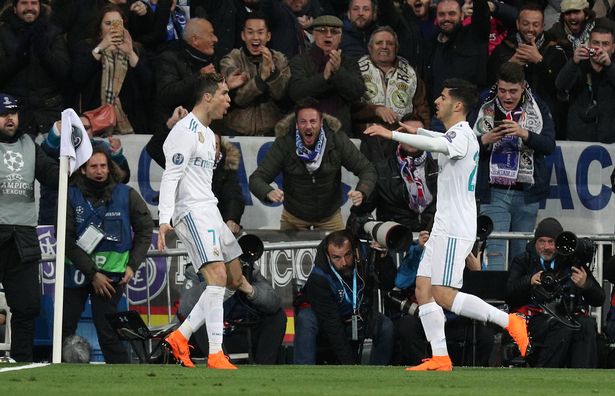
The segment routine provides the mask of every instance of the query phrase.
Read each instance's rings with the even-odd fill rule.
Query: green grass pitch
[[[78,365],[62,364],[2,373],[1,369],[18,366],[14,364],[0,364],[0,387],[3,395],[103,395],[107,396],[136,395],[315,395],[323,396],[334,395],[474,395],[479,396],[520,395],[615,395],[615,371],[606,370],[475,368],[455,368],[453,372],[405,372],[402,367],[347,366],[242,366],[236,371],[222,371],[207,369],[202,365],[193,370],[174,365]]]

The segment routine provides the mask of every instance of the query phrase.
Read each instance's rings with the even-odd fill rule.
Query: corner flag
[[[83,125],[78,115],[72,108],[64,110],[61,114],[61,134],[60,157],[65,156],[69,158],[70,175],[91,157],[92,153],[92,145]]]
[[[68,177],[91,157],[93,151],[90,139],[80,119],[75,111],[69,108],[63,111],[61,115],[61,132],[60,161],[58,193],[58,209],[56,233],[55,291],[54,296],[53,342],[52,363],[61,363],[63,303],[65,246],[66,234],[66,224],[68,185]]]

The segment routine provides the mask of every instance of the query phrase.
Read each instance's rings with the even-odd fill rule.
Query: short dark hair
[[[332,246],[341,247],[347,241],[353,244],[353,236],[349,231],[345,230],[337,230],[326,236],[325,241],[325,247],[328,251],[328,247],[332,245]]]
[[[464,113],[467,114],[478,104],[479,95],[477,86],[465,80],[457,78],[453,78],[443,81],[443,88],[448,89],[450,97],[461,102],[464,107]]]
[[[322,113],[319,108],[319,103],[316,99],[309,97],[301,99],[297,102],[294,111],[295,117],[295,121],[296,119],[297,121],[299,112],[305,109],[312,109],[316,110],[321,118],[322,118]]]
[[[219,73],[207,73],[199,76],[196,83],[195,88],[195,103],[199,103],[203,95],[207,93],[214,95],[218,88],[218,84],[225,82],[224,76]]]
[[[421,122],[424,126],[426,123],[426,122],[419,114],[415,112],[410,112],[412,113],[408,113],[403,116],[402,117],[400,121],[403,122],[412,121]]]
[[[263,12],[259,11],[253,11],[255,12],[248,13],[244,21],[243,25],[243,29],[245,29],[247,21],[256,19],[259,20],[264,20],[267,31],[269,31],[269,21],[268,19]]]
[[[538,4],[530,1],[521,6],[519,10],[517,19],[519,19],[519,15],[524,11],[531,11],[540,12],[543,16],[544,18],[544,8]]]
[[[517,63],[511,62],[507,62],[501,65],[496,75],[496,79],[510,83],[517,84],[515,83],[523,84],[525,80],[525,75],[523,66]]]
[[[615,34],[612,30],[607,28],[603,26],[597,26],[590,32],[590,36],[594,33],[606,34],[610,34],[613,39],[615,39]]]
[[[378,5],[376,0],[371,0],[370,3],[371,3],[373,12],[376,12],[377,10]],[[348,3],[348,11],[350,11],[355,0],[349,0]]]

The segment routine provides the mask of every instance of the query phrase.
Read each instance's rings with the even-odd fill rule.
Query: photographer
[[[602,27],[597,27],[592,30],[588,46],[577,46],[573,56],[560,71],[555,82],[556,88],[567,95],[569,102],[569,109],[567,119],[566,139],[570,140],[609,143],[615,142],[615,136],[612,132],[612,127],[615,120],[614,104],[615,96],[615,69],[612,65],[611,59],[615,50],[614,33],[609,29]]]
[[[393,359],[393,364],[410,365],[419,365],[422,360],[431,356],[431,348],[418,315],[418,303],[415,295],[416,277],[419,264],[425,245],[429,237],[429,232],[421,231],[417,239],[408,248],[402,259],[393,279],[386,279],[386,274],[380,273],[380,284],[384,294],[388,315],[393,320],[395,331],[395,345]],[[451,359],[456,366],[467,366],[471,365],[488,366],[493,343],[494,332],[492,328],[484,324],[477,324],[466,318],[457,315],[449,311],[445,311],[446,318],[445,331],[447,343]],[[466,271],[481,271],[480,253],[476,256],[471,252],[466,259]],[[476,343],[476,348],[470,351],[472,343]],[[388,284],[390,290],[386,290]]]
[[[349,365],[360,363],[360,348],[365,337],[373,340],[369,364],[386,365],[390,363],[393,340],[393,327],[390,319],[377,312],[372,312],[369,302],[369,289],[366,284],[363,269],[357,262],[358,258],[353,236],[348,231],[337,231],[328,235],[318,246],[313,269],[303,289],[304,301],[296,302],[298,306],[295,322],[294,364],[316,364],[318,355],[320,361]]]
[[[224,310],[225,332],[224,343],[225,351],[234,350],[244,346],[242,340],[236,337],[229,337],[237,327],[246,326],[251,329],[249,345],[251,349],[252,358],[255,364],[276,364],[286,328],[286,316],[283,309],[280,297],[276,294],[268,280],[261,275],[258,269],[252,269],[251,265],[244,264],[244,272],[241,283],[236,292],[224,302]],[[178,312],[178,316],[182,321],[190,312],[207,286],[203,279],[194,270],[193,265],[187,265],[185,272],[186,281],[184,283]],[[199,348],[203,354],[207,355],[208,349],[207,327],[203,326],[193,334],[193,340]]]
[[[507,288],[507,299],[512,308],[529,316],[529,332],[532,336],[534,351],[526,360],[534,367],[557,367],[586,368],[597,367],[596,333],[596,322],[589,314],[589,306],[601,306],[606,295],[588,268],[591,258],[581,260],[576,256],[565,256],[556,251],[555,239],[564,231],[561,225],[555,218],[545,218],[536,226],[534,240],[527,245],[526,252],[515,257],[511,265]],[[567,309],[569,313],[563,321],[561,312]],[[545,308],[560,314],[552,316]]]

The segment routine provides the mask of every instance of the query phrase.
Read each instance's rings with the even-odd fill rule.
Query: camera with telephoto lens
[[[555,246],[558,254],[572,259],[572,265],[579,267],[583,266],[587,269],[589,269],[594,257],[596,249],[595,243],[590,238],[578,238],[573,232],[565,231],[558,235],[555,241]]]
[[[242,265],[242,271],[247,280],[250,282],[252,281],[252,275],[254,267],[254,263],[260,259],[264,251],[264,245],[261,239],[255,235],[244,233],[237,240],[242,250],[243,254],[239,258]]]
[[[394,290],[387,291],[384,295],[387,299],[394,303],[401,312],[411,315],[414,315],[418,308],[418,304],[414,301],[410,301],[406,295],[404,294],[402,290],[398,290],[394,289]]]
[[[567,283],[570,279],[570,272],[561,273],[550,270],[542,272],[540,279],[540,285],[533,287],[533,295],[534,301],[546,311],[565,325],[572,328],[576,328],[580,325],[573,318],[579,307],[577,307],[577,300],[573,289],[566,287]],[[596,247],[593,241],[588,238],[579,238],[573,233],[569,231],[564,231],[558,235],[555,241],[555,247],[558,254],[564,260],[569,260],[570,265],[578,268],[583,267],[588,273],[591,272],[591,264],[595,255]]]
[[[412,231],[407,227],[392,221],[383,222],[374,220],[371,216],[357,216],[349,223],[349,228],[351,233],[362,239],[374,240],[383,247],[396,252],[403,252],[407,250],[413,239]]]

